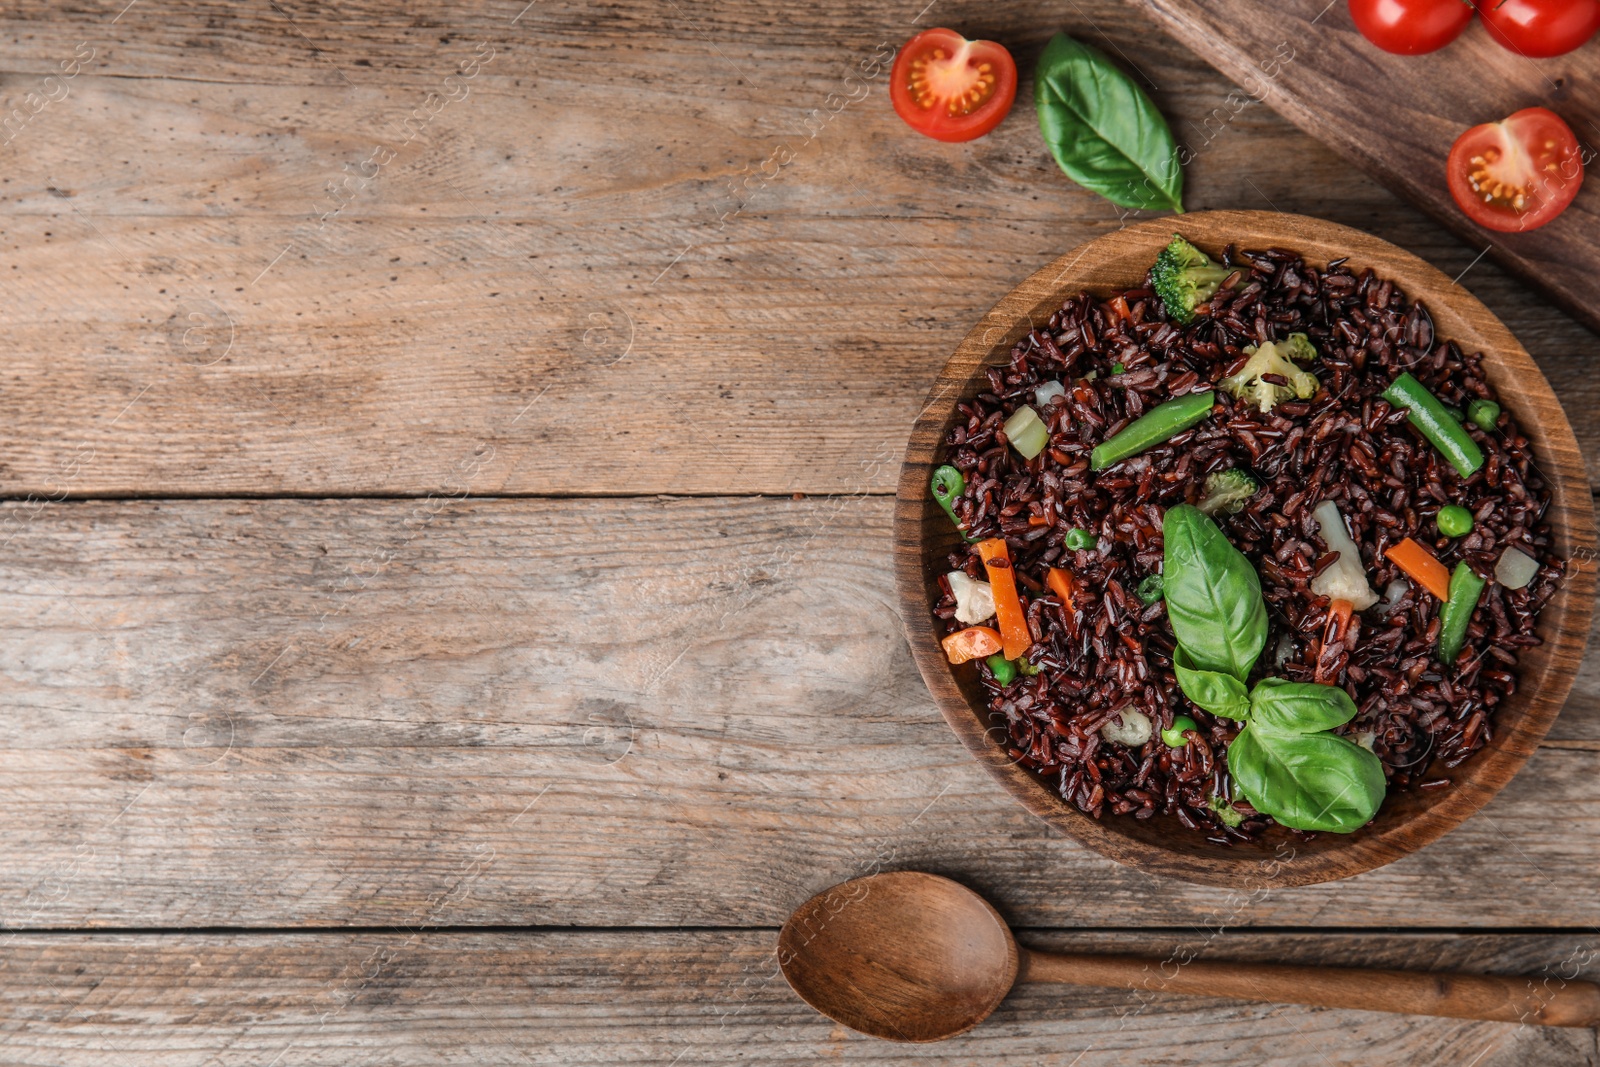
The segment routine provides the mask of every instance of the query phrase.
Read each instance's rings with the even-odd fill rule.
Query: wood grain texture
[[[1218,846],[1168,820],[1093,819],[1062,799],[1046,777],[1019,766],[1003,751],[975,665],[954,668],[946,659],[932,613],[939,575],[960,539],[928,490],[931,472],[945,459],[944,439],[957,421],[957,404],[988,387],[985,368],[1008,361],[1011,347],[1073,294],[1085,291],[1102,295],[1138,286],[1171,233],[1167,220],[1138,223],[1068,252],[1006,295],[967,335],[931,389],[908,443],[896,504],[895,562],[901,609],[913,656],[944,716],[974,756],[1028,809],[1108,857],[1146,870],[1225,887],[1235,886],[1245,871],[1259,871],[1269,885],[1302,885],[1361,874],[1419,849],[1479,811],[1516,773],[1555,721],[1582,659],[1592,622],[1596,539],[1591,493],[1579,448],[1554,394],[1529,356],[1492,314],[1428,264],[1377,238],[1315,219],[1264,212],[1195,212],[1183,220],[1184,235],[1209,250],[1236,240],[1245,247],[1294,247],[1314,265],[1349,256],[1354,267],[1391,277],[1430,308],[1438,336],[1484,356],[1484,375],[1510,410],[1519,411],[1552,496],[1547,516],[1556,552],[1581,564],[1540,616],[1541,645],[1521,657],[1519,691],[1496,711],[1496,736],[1478,756],[1450,775],[1456,786],[1441,794],[1405,793],[1391,796],[1370,824],[1350,834],[1322,834],[1308,844],[1280,825],[1249,845]],[[1292,864],[1274,862],[1286,850],[1296,857]]]
[[[1575,748],[1546,748],[1477,818],[1413,857],[1344,884],[1271,891],[1251,872],[1231,893],[1143,875],[1099,858],[1027,814],[961,749],[934,707],[901,638],[892,585],[889,500],[853,497],[797,500],[311,501],[86,502],[0,514],[9,542],[0,567],[0,855],[0,923],[7,927],[465,923],[777,925],[808,895],[847,878],[882,869],[921,868],[962,878],[1022,925],[1398,923],[1430,926],[1600,924],[1591,843],[1600,832],[1600,688],[1580,689],[1563,718]]]
[[[13,935],[5,939],[0,998],[8,1006],[0,1028],[7,1061],[68,1066],[162,1063],[171,1067],[240,1067],[264,1064],[430,1063],[619,1065],[710,1064],[1014,1065],[1030,1067],[1204,1067],[1472,1063],[1477,1067],[1572,1067],[1599,1063],[1594,1032],[1232,1002],[1219,999],[1024,985],[970,1034],[932,1045],[901,1045],[858,1036],[814,1013],[788,990],[772,959],[775,930],[431,933],[400,930],[391,933],[240,935]],[[1213,940],[1196,931],[1070,934],[1020,930],[1024,943],[1083,951],[1137,950],[1181,967],[1191,958],[1372,965],[1532,976],[1538,989],[1595,970],[1600,940],[1591,935],[1227,934]]]
[[[1048,156],[1026,105],[986,139],[953,147],[909,134],[889,107],[872,58],[905,38],[922,4],[876,10],[838,1],[755,10],[741,3],[692,10],[542,1],[512,25],[523,4],[468,4],[426,14],[363,1],[329,10],[141,0],[123,17],[25,0],[7,7],[0,57],[0,108],[16,108],[82,40],[98,51],[57,100],[9,132],[0,195],[0,273],[7,281],[7,373],[0,381],[0,494],[16,496],[419,494],[448,485],[466,457],[494,448],[471,485],[473,493],[893,492],[893,471],[873,459],[899,449],[941,359],[996,298],[1064,250],[1119,225],[1122,212],[1064,179]],[[1187,174],[1189,207],[1280,207],[1384,233],[1481,294],[1536,356],[1575,416],[1587,455],[1600,456],[1600,386],[1589,372],[1600,342],[1350,168],[1261,105],[1240,109],[1220,131],[1206,124],[1233,90],[1202,62],[1109,0],[1054,12],[1066,29],[1139,62],[1159,103],[1197,152]],[[1029,98],[1032,60],[1055,24],[1021,2],[948,12],[1017,50]],[[495,54],[429,122],[406,121],[486,40]],[[380,147],[396,155],[369,180],[361,166]],[[777,24],[808,27],[803,44],[773,30]]]
[[[1362,1063],[1379,1053],[1489,1065],[1600,1061],[1584,1035],[1489,1025],[1023,990],[969,1038],[909,1054],[831,1028],[770,979],[772,930],[422,934],[436,924],[772,925],[823,885],[890,866],[938,869],[978,886],[1014,920],[1051,925],[1597,925],[1591,842],[1599,831],[1600,667],[1589,667],[1545,749],[1480,818],[1419,855],[1340,887],[1217,893],[1120,869],[1018,810],[951,739],[898,636],[887,542],[896,461],[929,380],[994,299],[1065,249],[1122,221],[1054,170],[1026,108],[980,143],[950,147],[908,135],[861,63],[912,33],[924,5],[490,2],[445,5],[15,0],[0,17],[0,115],[11,116],[82,43],[96,51],[60,99],[0,132],[0,259],[8,356],[0,387],[0,496],[41,498],[0,509],[0,971],[0,1061],[71,1064],[720,1063]],[[1276,206],[1377,231],[1439,266],[1489,303],[1542,364],[1600,472],[1600,341],[1262,106],[1209,128],[1230,84],[1116,0],[933,9],[941,19],[1013,45],[1024,72],[1057,26],[1139,61],[1163,110],[1200,151],[1187,171],[1189,207]],[[1229,934],[1215,952],[1251,958],[1524,973],[1588,958],[1584,938]],[[825,499],[460,501],[461,494],[784,494],[801,490]],[[420,500],[53,502],[65,497],[429,495]],[[459,98],[422,123],[416,113],[483,41],[496,51]],[[180,934],[174,926],[393,925],[396,933]],[[1172,938],[1026,934],[1025,943],[1170,952]],[[160,926],[151,936],[16,933],[16,927]],[[371,181],[352,179],[378,146],[396,153]]]
[[[1471,126],[1498,120],[1528,106],[1548,106],[1562,116],[1576,134],[1588,161],[1600,124],[1600,64],[1593,49],[1583,48],[1553,59],[1534,60],[1498,46],[1476,20],[1454,44],[1426,56],[1397,56],[1372,47],[1355,29],[1345,4],[1301,3],[1278,9],[1266,20],[1252,0],[1128,0],[1233,81],[1423,209],[1520,276],[1541,287],[1572,314],[1594,327],[1600,327],[1594,293],[1600,258],[1590,237],[1600,223],[1600,186],[1588,181],[1561,219],[1523,233],[1492,233],[1472,223],[1456,205],[1446,186],[1445,162],[1454,139]]]

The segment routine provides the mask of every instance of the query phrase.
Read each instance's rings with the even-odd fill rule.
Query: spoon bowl
[[[930,1042],[965,1033],[991,1015],[1017,981],[1061,984],[1544,1025],[1586,1027],[1600,1025],[1600,985],[1569,979],[1556,986],[1524,977],[1194,960],[1180,964],[1128,956],[1051,952],[1019,948],[1001,915],[980,895],[949,879],[921,872],[899,871],[852,879],[812,897],[793,913],[780,932],[777,957],[787,981],[803,1000],[824,1015],[866,1035],[905,1042]]]
[[[812,898],[793,913],[780,932],[778,959],[794,992],[819,1012],[860,1032],[885,1039],[916,1042],[935,1041],[965,1032],[990,1015],[1013,987],[1019,968],[1018,948],[1005,921],[984,898],[956,882],[925,872],[898,871],[850,880]]]

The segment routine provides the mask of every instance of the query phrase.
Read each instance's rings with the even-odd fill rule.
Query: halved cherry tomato
[[[1356,27],[1369,42],[1388,52],[1406,55],[1426,54],[1443,47],[1457,38],[1470,22],[1474,13],[1470,0],[1348,0],[1350,14]]]
[[[1565,54],[1585,43],[1600,29],[1600,0],[1474,0],[1491,37],[1504,48],[1531,58],[1546,58]]]
[[[1017,72],[1013,58],[1003,46],[991,41],[969,41],[950,29],[936,28],[917,33],[898,53],[891,72],[890,97],[897,114],[916,131],[945,142],[959,142],[978,138],[993,129],[1009,112],[1016,96]]]
[[[1458,205],[1477,224],[1503,233],[1530,230],[1549,223],[1573,201],[1583,181],[1583,164],[1576,136],[1561,118],[1543,107],[1520,110],[1505,120],[1473,127],[1457,138],[1448,157],[1447,172],[1449,188]]]
[[[951,664],[959,664],[974,659],[986,657],[1002,651],[1002,640],[1000,634],[992,628],[983,626],[972,626],[949,635],[942,640],[942,645]]]

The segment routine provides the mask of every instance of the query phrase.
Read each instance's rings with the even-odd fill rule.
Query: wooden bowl
[[[1245,248],[1292,248],[1317,266],[1345,256],[1357,271],[1368,266],[1429,307],[1437,337],[1483,353],[1487,377],[1534,446],[1537,465],[1552,488],[1549,515],[1557,554],[1586,563],[1594,558],[1596,539],[1590,487],[1575,436],[1552,390],[1531,357],[1485,305],[1423,260],[1364,232],[1308,217],[1263,212],[1217,211],[1147,221],[1107,234],[1064,255],[1011,291],[969,332],[934,384],[910,437],[898,489],[895,518],[897,586],[904,625],[916,663],[948,723],[976,758],[1029,810],[1095,851],[1141,869],[1208,885],[1266,887],[1307,885],[1355,875],[1389,863],[1437,838],[1483,807],[1528,759],[1555,719],[1569,691],[1587,640],[1594,597],[1594,569],[1581,565],[1546,606],[1537,626],[1544,643],[1522,655],[1517,693],[1496,711],[1494,741],[1449,775],[1456,784],[1446,791],[1392,793],[1371,825],[1351,834],[1321,834],[1309,842],[1276,825],[1257,843],[1218,847],[1166,816],[1143,820],[1109,814],[1096,821],[1063,799],[1044,778],[1011,762],[1003,750],[1004,723],[990,718],[975,663],[954,668],[942,653],[932,611],[945,558],[961,541],[928,490],[932,469],[942,461],[957,402],[981,391],[980,374],[986,366],[1007,364],[1012,345],[1079,291],[1100,295],[1141,285],[1146,271],[1175,229],[1211,253],[1231,242]]]

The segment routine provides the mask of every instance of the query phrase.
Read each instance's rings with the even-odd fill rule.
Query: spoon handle
[[[1342,1008],[1567,1027],[1600,1026],[1600,986],[1587,981],[1518,977],[1193,960],[1183,963],[1126,956],[1059,953],[1019,948],[1019,981],[1057,983]]]

